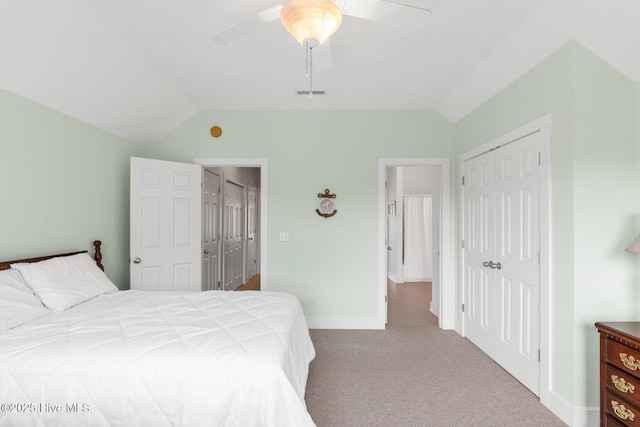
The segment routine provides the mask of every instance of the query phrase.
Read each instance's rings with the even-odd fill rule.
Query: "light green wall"
[[[634,233],[633,217],[638,211],[634,187],[637,164],[635,145],[635,85],[576,42],[571,42],[501,92],[456,125],[456,149],[459,154],[548,113],[552,114],[551,142],[552,222],[552,278],[551,299],[552,393],[577,406],[598,406],[598,338],[593,322],[600,320],[633,319],[637,317],[637,288],[634,284],[633,260],[622,251]]]
[[[377,244],[377,166],[379,157],[450,157],[454,154],[452,124],[435,112],[394,111],[268,112],[217,112],[198,113],[149,151],[149,157],[188,162],[195,157],[268,157],[268,260],[269,290],[290,291],[299,297],[307,316],[328,317],[378,317]],[[326,220],[316,214],[317,194],[327,188],[337,195],[336,204],[338,214]],[[223,136],[214,140],[208,131],[215,124],[223,129]],[[289,231],[291,241],[284,243],[278,239],[280,231]],[[317,305],[309,305],[310,296],[316,296]]]
[[[575,394],[577,404],[597,405],[599,384],[599,338],[593,325],[597,320],[638,320],[639,287],[634,283],[634,256],[623,251],[635,235],[635,219],[640,207],[636,202],[635,111],[635,84],[586,49],[577,44],[573,51],[574,65],[574,200],[575,314],[576,346],[575,350],[576,372]]]
[[[141,152],[142,148],[64,115],[7,92],[0,89],[0,181],[2,185],[2,199],[0,213],[0,259],[5,260],[87,249],[91,251],[93,240],[103,239],[104,262],[108,276],[122,288],[128,287],[128,215],[129,156]]]

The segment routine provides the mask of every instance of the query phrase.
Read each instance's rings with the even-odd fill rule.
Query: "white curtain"
[[[405,279],[432,279],[432,199],[430,195],[404,195],[404,265],[403,272]]]

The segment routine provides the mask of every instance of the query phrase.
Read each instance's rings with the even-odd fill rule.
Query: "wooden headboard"
[[[50,255],[26,259],[7,261],[0,262],[0,270],[11,269],[10,265],[14,263],[28,263],[41,261],[57,257],[73,255],[89,251],[79,251],[77,252],[73,252],[61,254]],[[94,248],[94,258],[98,267],[104,271],[104,267],[102,264],[101,243],[100,239],[93,242]]]

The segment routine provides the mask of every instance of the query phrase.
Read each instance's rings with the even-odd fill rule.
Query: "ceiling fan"
[[[414,21],[423,19],[431,14],[431,10],[425,7],[412,3],[408,0],[332,0],[341,10],[343,15],[366,20],[387,23],[391,25],[406,27],[409,18]],[[273,6],[238,21],[228,27],[216,32],[210,37],[212,41],[222,45],[227,44],[265,25],[277,20],[280,16],[280,12],[285,1],[274,2]],[[414,11],[410,15],[406,12]]]
[[[385,22],[403,27],[415,22],[416,15],[420,25],[432,12],[425,7],[396,0],[288,0],[284,5],[279,3],[274,5],[251,16],[247,17],[212,35],[211,40],[219,44],[227,44],[255,30],[264,25],[275,21],[280,17],[283,25],[306,50],[306,70],[305,75],[309,77],[309,91],[297,91],[298,94],[308,94],[311,98],[317,92],[324,95],[324,91],[314,91],[312,74],[314,69],[313,52],[321,45],[325,46],[319,53],[325,52],[322,56],[325,64],[324,69],[330,68],[333,64],[333,57],[328,39],[341,25],[343,15],[366,20]]]

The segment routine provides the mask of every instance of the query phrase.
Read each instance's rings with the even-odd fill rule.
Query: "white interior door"
[[[220,243],[220,219],[219,215],[220,201],[220,176],[216,173],[205,169],[203,180],[203,233],[202,244],[203,253],[202,257],[203,277],[202,290],[215,290],[221,288],[219,275],[220,265],[219,249]]]
[[[197,291],[201,290],[201,203],[202,198],[201,185],[202,173],[200,165],[188,164],[131,157],[130,194],[130,285],[132,289],[149,290],[182,290]]]
[[[494,250],[494,170],[493,153],[488,154],[469,159],[464,165],[464,251],[465,308],[463,313],[465,334],[469,339],[484,351],[491,355],[493,351],[494,334],[491,314],[494,297],[493,271],[482,265],[493,258]]]
[[[539,209],[539,132],[504,146],[495,152],[496,174],[496,241],[495,259],[503,268],[494,271],[497,296],[498,327],[495,345],[495,360],[536,394],[539,394],[539,325],[540,266],[539,255],[540,246]]]
[[[238,287],[243,284],[243,273],[244,265],[243,252],[244,230],[244,187],[228,180],[224,183],[223,232],[224,259],[223,276],[223,290],[234,290]]]
[[[465,162],[464,211],[465,240],[464,259],[465,300],[465,335],[493,358],[534,393],[539,394],[539,293],[540,273],[539,254],[539,134],[535,133]]]
[[[257,243],[257,224],[258,220],[257,209],[257,190],[255,187],[249,186],[247,190],[247,269],[246,267],[247,274],[246,281],[258,273],[257,256],[258,258]]]

